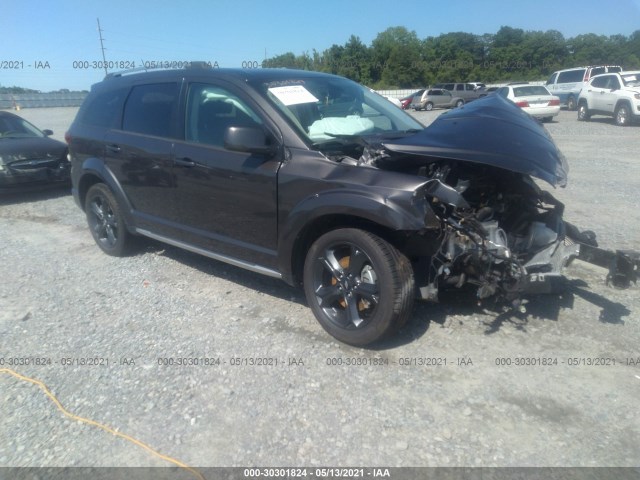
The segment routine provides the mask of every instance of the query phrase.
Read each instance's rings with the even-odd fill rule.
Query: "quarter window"
[[[88,125],[109,128],[119,128],[121,119],[120,115],[123,102],[127,92],[125,89],[112,90],[98,94],[83,107],[82,121]]]

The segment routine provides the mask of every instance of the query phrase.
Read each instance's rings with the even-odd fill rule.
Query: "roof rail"
[[[119,77],[144,71],[168,69],[209,69],[213,67],[210,61],[192,61],[176,62],[150,61],[141,61],[142,66],[109,73],[107,73],[104,79],[116,77]]]
[[[137,67],[118,71],[114,72],[107,73],[104,78],[105,79],[116,77],[119,77],[124,75],[131,74],[143,71],[147,71],[150,69],[149,68],[142,66],[141,67]]]

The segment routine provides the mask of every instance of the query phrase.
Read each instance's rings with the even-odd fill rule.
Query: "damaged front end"
[[[399,140],[366,147],[359,161],[378,168],[416,174],[427,179],[416,194],[425,198],[430,208],[426,215],[424,235],[436,236],[436,248],[427,255],[413,258],[419,296],[426,300],[437,300],[440,287],[476,285],[478,300],[494,296],[501,297],[517,307],[523,294],[554,292],[565,267],[575,258],[609,269],[607,281],[618,287],[626,287],[637,280],[640,253],[631,251],[609,251],[598,248],[593,231],[582,232],[563,220],[564,205],[535,183],[532,176],[556,186],[566,186],[568,168],[564,158],[544,128],[519,109],[499,97],[493,97],[444,114],[423,132]]]

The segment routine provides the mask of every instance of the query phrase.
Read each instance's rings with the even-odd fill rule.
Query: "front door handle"
[[[196,166],[196,162],[195,162],[189,158],[184,157],[186,158],[176,158],[174,161],[175,165],[188,168],[191,168]]]
[[[118,154],[121,152],[121,148],[119,145],[115,144],[108,144],[107,146],[106,144],[106,149],[111,153]]]

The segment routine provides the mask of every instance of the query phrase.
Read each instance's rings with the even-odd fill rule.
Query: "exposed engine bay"
[[[369,138],[337,149],[330,157],[343,164],[394,171],[422,177],[426,182],[415,192],[425,199],[425,230],[416,234],[423,238],[422,249],[404,248],[405,252],[412,259],[419,298],[437,301],[439,288],[475,285],[478,300],[494,296],[505,300],[518,307],[524,294],[554,292],[561,278],[563,268],[576,258],[610,269],[606,280],[618,287],[626,287],[637,279],[640,256],[637,252],[609,251],[598,248],[595,233],[579,229],[563,220],[564,205],[536,183],[532,177],[539,178],[554,186],[566,186],[568,168],[566,161],[544,129],[527,118],[511,117],[505,131],[504,112],[497,116],[490,106],[482,106],[477,108],[458,109],[443,115],[431,126],[416,135],[393,139]],[[481,136],[477,135],[477,121],[483,121]],[[500,122],[500,128],[491,129],[491,122]]]

